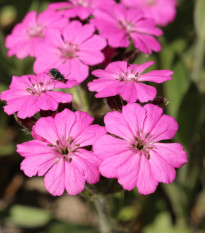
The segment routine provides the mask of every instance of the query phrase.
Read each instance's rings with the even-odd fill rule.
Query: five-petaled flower
[[[13,30],[11,34],[7,36],[6,41],[6,46],[9,50],[8,52],[8,56],[16,55],[19,59],[22,59],[26,57],[26,56],[30,56],[35,57],[36,53],[36,49],[39,44],[43,41],[46,33],[48,29],[53,28],[63,28],[68,22],[68,20],[55,12],[54,12],[50,10],[46,10],[41,13],[37,16],[37,12],[33,11],[29,12],[25,17],[22,22],[16,25]]]
[[[99,181],[100,174],[98,168],[99,164],[99,160],[92,152],[87,150],[85,147],[93,145],[93,144],[97,139],[105,134],[105,128],[98,125],[91,125],[94,119],[87,113],[78,111],[74,113],[66,108],[64,111],[55,115],[55,117],[47,117],[39,119],[33,128],[34,134],[37,137],[34,140],[17,145],[17,152],[26,158],[21,162],[21,168],[27,176],[31,177],[36,175],[41,176],[45,175],[44,181],[46,189],[53,195],[56,196],[62,195],[65,189],[69,195],[75,195],[79,193],[84,189],[86,180],[89,184],[93,184]]]
[[[154,36],[158,36],[162,35],[162,31],[158,28],[153,20],[145,18],[144,14],[138,9],[128,9],[121,4],[116,4],[112,9],[108,11],[96,10],[94,13],[95,18],[90,21],[93,25],[95,25],[98,30],[100,35],[104,37],[108,40],[108,44],[112,47],[129,47],[130,43],[130,37],[132,40],[135,48],[144,53],[149,54],[153,51],[158,52],[161,50],[161,46]]]
[[[162,109],[156,105],[148,104],[143,107],[136,103],[124,106],[121,113],[116,111],[114,112],[107,113],[104,120],[106,129],[111,135],[104,135],[94,144],[93,149],[94,152],[102,161],[99,168],[102,175],[108,178],[118,178],[118,182],[127,190],[131,190],[137,186],[139,193],[147,195],[154,192],[159,182],[168,183],[172,182],[175,178],[176,172],[174,168],[178,168],[187,162],[187,156],[182,146],[178,143],[162,143],[159,141],[173,138],[179,126],[172,116],[162,114]]]
[[[72,21],[61,31],[57,29],[50,30],[46,35],[44,42],[38,47],[37,52],[37,58],[34,64],[34,71],[37,73],[43,72],[54,67],[58,69],[61,73],[65,75],[69,74],[69,78],[75,80],[79,83],[83,81],[88,77],[89,73],[89,66],[95,65],[100,63],[104,60],[104,56],[101,51],[106,45],[106,40],[98,35],[93,35],[95,29],[93,25],[87,24],[83,25],[78,21]]]
[[[54,89],[61,88],[70,88],[77,85],[76,81],[70,81],[68,80],[66,84],[60,82],[55,80],[49,76],[45,73],[37,75],[26,75],[19,77],[13,75],[12,81],[10,85],[10,89],[2,92],[0,96],[1,100],[5,100],[8,104],[4,107],[4,111],[9,115],[17,112],[17,117],[24,119],[32,116],[41,110],[50,110],[55,111],[58,107],[58,103],[68,103],[72,101],[72,95],[68,94],[58,91],[53,91]]]
[[[95,76],[99,77],[99,79],[96,79],[88,84],[89,90],[98,92],[96,95],[97,98],[107,97],[114,96],[119,94],[124,100],[130,103],[135,102],[138,100],[141,102],[146,102],[154,99],[157,93],[156,88],[145,84],[142,82],[147,81],[151,82],[160,83],[172,79],[171,74],[172,76],[173,72],[169,70],[158,70],[150,71],[144,74],[141,73],[155,62],[148,62],[141,65],[136,64],[130,65],[125,61],[114,62],[109,64],[104,70],[95,70],[91,73]]]

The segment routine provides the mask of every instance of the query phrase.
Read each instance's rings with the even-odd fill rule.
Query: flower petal
[[[105,127],[104,127],[97,125],[92,125],[90,126],[89,126],[83,131],[81,133],[77,138],[76,136],[76,143],[80,144],[81,148],[82,147],[90,145],[93,145],[96,141],[98,139],[103,136],[106,132]]]
[[[130,145],[127,142],[127,141],[117,138],[114,137],[109,135],[105,135],[101,137],[94,143],[93,148],[93,150],[94,154],[98,156],[98,157],[102,159],[113,155],[118,154],[125,151],[129,150]]]
[[[33,96],[25,96],[24,98],[24,102],[22,102],[22,105],[18,110],[17,116],[20,118],[25,119],[26,117],[30,117],[37,113],[39,110],[40,112],[40,110],[36,103],[38,98],[39,97]]]
[[[93,35],[92,37],[86,40],[82,43],[79,46],[79,50],[85,50],[90,52],[92,51],[101,50],[106,47],[107,44],[105,39],[98,35]]]
[[[65,177],[65,187],[69,195],[75,195],[79,193],[84,190],[85,184],[85,177],[78,169],[80,168],[76,168],[78,164],[77,162],[74,167],[74,161],[70,162],[72,163],[66,163],[65,166],[66,164],[65,170],[66,168]]]
[[[140,168],[137,182],[137,186],[139,193],[146,195],[147,195],[154,192],[155,191],[158,184],[159,183],[155,180],[154,179],[152,174],[150,165],[149,160],[145,157],[147,156],[143,156],[141,157]]]
[[[107,113],[104,119],[106,130],[110,133],[120,137],[129,141],[131,141],[135,135],[133,135],[132,131],[122,115],[122,114],[116,111],[108,113]]]
[[[127,83],[125,82],[123,83],[124,85],[120,87],[119,91],[118,91],[120,96],[126,101],[129,103],[133,103],[137,101],[139,98],[138,91],[137,91],[135,86],[136,86],[134,82],[131,81]]]
[[[40,108],[38,109],[46,110],[50,110],[55,111],[58,107],[58,102],[56,100],[46,93],[41,93],[41,94],[37,100],[36,101],[36,105]],[[31,104],[30,106],[32,106]]]
[[[70,42],[74,44],[80,45],[82,43],[92,36],[95,30],[94,26],[90,24],[87,24],[83,26],[79,21],[75,20],[71,22],[70,22],[67,27],[63,30],[63,36],[65,40],[65,41]]]
[[[163,113],[163,109],[155,105],[151,104],[146,104],[144,107],[144,108],[146,111],[146,117],[144,123],[143,131],[145,135],[148,133],[150,133],[152,129],[153,129],[160,119]]]
[[[128,71],[133,70],[133,73],[137,73],[140,74],[149,67],[154,64],[154,61],[150,61],[139,65],[137,64],[133,64],[129,65],[128,70]],[[141,75],[140,76],[141,78]]]
[[[51,117],[43,117],[45,118],[40,118],[36,123],[33,128],[33,132],[34,130],[36,134],[45,139],[49,142],[55,146],[59,138],[58,132],[53,118]]]
[[[140,131],[142,131],[144,127],[144,123],[146,116],[146,110],[138,104],[137,103],[135,104],[128,104],[124,106],[123,106],[122,110],[122,114],[124,118],[129,125],[129,126],[133,133],[133,135],[138,136],[140,135]]]
[[[93,80],[93,81],[88,83],[88,87],[90,91],[94,91],[99,92],[103,91],[104,89],[110,86],[114,86],[112,85],[118,86],[118,82],[117,80],[103,79],[95,79],[97,80]],[[114,93],[116,96],[117,91],[115,91]],[[103,92],[99,95],[102,96],[104,92]],[[110,93],[106,94],[109,95],[109,94]]]
[[[167,184],[174,181],[172,180],[174,180],[176,176],[176,172],[174,168],[165,160],[161,156],[161,152],[160,154],[153,150],[151,150],[150,153],[150,161],[149,159],[152,174],[154,179],[159,182],[162,182]]]
[[[161,140],[163,140],[172,139],[176,133],[178,129],[178,124],[174,118],[170,116],[166,115],[162,115],[162,116],[157,123],[154,128],[150,131],[150,136],[151,134],[150,140],[157,142]]]
[[[167,70],[153,70],[155,71],[151,71],[145,74],[140,75],[140,76],[139,80],[142,81],[148,81],[158,83],[162,83],[168,80],[171,80],[172,78],[173,77],[169,76],[173,74],[173,71]]]
[[[93,153],[89,151],[83,149],[79,149],[75,154],[75,155],[79,156],[74,158],[75,162],[77,163],[78,169],[82,169],[82,175],[83,173],[85,174],[85,178],[88,183],[93,184],[98,182],[100,178],[100,173],[98,168],[99,162],[99,161]]]
[[[66,165],[65,167],[66,162],[61,158],[57,163],[53,165],[51,169],[49,170],[45,176],[44,181],[45,187],[49,193],[50,193],[54,196],[58,196],[62,195],[65,189],[65,173]]]
[[[48,146],[44,143],[36,140],[32,140],[32,141],[27,142],[17,145],[17,152],[26,158],[21,162],[21,170],[23,170],[26,175],[30,177],[34,176],[38,174],[40,176],[44,175],[53,165],[57,160],[57,157],[52,148]]]
[[[75,139],[79,136],[80,136],[83,131],[86,130],[89,125],[93,122],[94,118],[89,115],[88,113],[79,111],[76,111],[75,114],[76,119],[75,123],[71,129],[70,134],[70,136],[74,139]]]
[[[58,132],[59,139],[64,142],[69,138],[71,129],[75,123],[76,120],[75,113],[67,109],[66,109],[61,112],[57,114],[56,115],[54,119],[56,128]]]
[[[95,65],[103,62],[105,58],[103,53],[97,50],[93,51],[85,50],[82,51],[82,50],[78,52],[79,59],[84,63],[91,66],[91,65]]]
[[[140,102],[147,102],[154,99],[155,98],[157,93],[156,88],[142,83],[134,83],[135,85],[136,91],[138,95],[138,98]]]
[[[125,171],[129,170],[130,165],[129,162],[128,162],[133,155],[132,151],[128,150],[126,151],[124,151],[117,153],[116,154],[113,150],[113,155],[106,156],[101,163],[99,168],[102,175],[108,178],[120,178]]]
[[[176,168],[178,168],[185,164],[188,160],[187,159],[187,154],[183,149],[182,145],[178,143],[157,143],[153,144],[155,145],[154,151],[159,154],[160,154],[160,156],[172,166]]]
[[[119,176],[118,182],[122,185],[125,190],[129,190],[129,191],[135,188],[137,184],[137,181],[140,168],[140,164],[141,156],[137,155],[133,155],[130,159],[125,162],[125,164],[119,168],[120,172],[118,172],[118,178]],[[123,171],[124,169],[124,173],[123,175]]]

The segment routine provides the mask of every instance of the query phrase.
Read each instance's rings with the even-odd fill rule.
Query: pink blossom
[[[177,173],[174,168],[178,168],[187,162],[187,156],[182,146],[178,143],[162,143],[159,141],[173,138],[178,128],[178,124],[172,116],[164,115],[162,109],[156,105],[148,104],[142,107],[138,104],[129,104],[124,106],[121,113],[116,111],[108,113],[105,117],[105,126],[107,131],[114,136],[108,135],[104,135],[94,144],[93,149],[94,152],[102,161],[99,168],[102,175],[108,178],[118,178],[118,182],[122,185],[125,190],[131,190],[137,186],[139,193],[147,195],[154,192],[159,182],[168,183],[173,182]]]
[[[25,17],[23,21],[15,26],[11,34],[7,36],[6,41],[6,46],[9,50],[8,52],[8,56],[16,55],[19,59],[23,59],[27,56],[31,56],[35,57],[35,52],[36,48],[43,40],[45,35],[48,28],[61,28],[65,26],[68,22],[67,18],[62,18],[60,15],[55,12],[48,10],[47,10],[37,15],[37,12],[33,11],[29,12]]]
[[[152,100],[156,97],[157,92],[155,87],[150,86],[143,83],[145,81],[160,83],[172,79],[171,74],[172,76],[173,72],[169,70],[158,70],[150,71],[144,74],[141,73],[155,62],[148,62],[140,65],[136,64],[130,65],[125,61],[118,61],[109,64],[104,70],[99,69],[92,72],[93,75],[99,77],[99,79],[97,79],[92,82],[88,83],[88,87],[90,91],[94,91],[98,92],[96,95],[97,98],[107,97],[112,96],[119,95],[126,101],[130,103],[135,102],[138,100],[141,102],[146,102]]]
[[[166,26],[166,25],[174,20],[176,13],[176,4],[177,6],[176,0],[121,0],[123,1],[121,2],[130,7],[136,7],[141,9],[144,13],[147,18],[153,19],[156,23],[157,24],[162,26]]]
[[[89,66],[95,65],[100,63],[104,60],[104,56],[101,50],[106,46],[106,42],[103,38],[98,35],[93,35],[95,28],[91,25],[87,24],[83,26],[79,21],[73,21],[69,24],[61,31],[57,29],[50,30],[46,35],[45,39],[45,43],[42,43],[37,49],[37,58],[34,64],[34,70],[36,73],[40,73],[46,70],[54,67],[58,69],[65,76],[69,74],[69,78],[75,80],[79,83],[83,81],[88,77],[89,71]]]
[[[61,196],[65,189],[69,195],[75,195],[81,192],[84,188],[86,180],[89,184],[93,184],[99,181],[99,172],[98,168],[99,164],[99,160],[92,152],[85,149],[85,147],[92,145],[97,139],[105,134],[105,128],[98,125],[91,125],[94,119],[88,114],[84,112],[76,111],[75,113],[67,109],[66,108],[63,112],[56,114],[54,118],[50,117],[42,118],[39,119],[33,129],[38,137],[37,139],[17,145],[17,152],[25,158],[21,164],[21,168],[27,176],[31,177],[36,175],[41,176],[45,175],[44,181],[46,189],[54,196]]]
[[[109,11],[96,10],[94,13],[95,18],[90,21],[93,25],[94,24],[99,31],[100,35],[104,37],[108,40],[108,44],[113,47],[128,47],[130,43],[129,39],[131,38],[133,42],[135,47],[139,50],[144,53],[151,54],[152,50],[157,52],[161,50],[161,47],[157,40],[153,37],[162,35],[162,31],[156,27],[154,21],[150,19],[146,19],[141,11],[137,9],[126,9],[126,7],[121,4],[117,4]]]
[[[60,13],[60,14],[69,18],[79,17],[79,18],[83,20],[87,18],[92,14],[95,9],[109,9],[113,6],[114,2],[114,0],[69,0],[71,1],[57,3],[53,3],[49,4],[49,9],[55,10]]]
[[[78,83],[74,81],[67,81],[66,85],[58,81],[54,80],[49,76],[45,72],[37,76],[33,75],[26,75],[19,77],[13,76],[11,84],[8,90],[2,92],[0,96],[1,100],[5,100],[8,104],[4,107],[4,111],[9,115],[10,115],[16,112],[18,117],[24,119],[32,116],[41,110],[50,110],[54,111],[58,108],[58,103],[67,103],[72,101],[72,95],[57,91],[53,91],[53,89],[60,88],[70,88]]]

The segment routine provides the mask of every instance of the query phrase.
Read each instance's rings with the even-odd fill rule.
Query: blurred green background
[[[204,66],[205,44],[205,0],[178,0],[177,16],[174,22],[164,28],[164,35],[160,39],[163,48],[161,52],[152,56],[142,55],[137,58],[136,62],[142,62],[154,59],[155,65],[151,68],[164,69],[169,69],[174,71],[173,79],[162,85],[157,85],[159,95],[167,98],[169,102],[165,109],[168,114],[175,117],[179,123],[179,130],[174,140],[181,143],[188,153],[189,162],[177,171],[177,178],[173,183],[168,185],[160,184],[154,194],[147,196],[139,195],[135,189],[131,192],[121,191],[116,192],[112,197],[108,195],[108,208],[111,216],[132,233],[205,233],[205,71]],[[19,168],[22,159],[16,152],[16,144],[29,140],[30,136],[19,127],[12,116],[7,116],[3,111],[3,105],[1,101],[0,120],[0,233],[81,233],[98,233],[97,226],[98,218],[92,202],[85,201],[84,195],[86,194],[70,197],[65,193],[62,197],[54,197],[48,194],[44,187],[42,177],[27,178]],[[11,31],[14,25],[22,20],[29,10],[43,11],[50,1],[40,0],[0,0],[0,92],[7,89],[11,81],[12,75],[20,75],[32,73],[33,57],[20,60],[15,57],[8,58],[4,43],[5,38]]]

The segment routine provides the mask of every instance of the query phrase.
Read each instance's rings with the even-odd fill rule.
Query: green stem
[[[194,63],[195,65],[193,71],[193,79],[201,90],[202,91],[204,91],[205,89],[205,80],[202,80],[202,74],[203,66],[205,51],[205,40],[202,38],[198,38],[197,41],[195,51],[195,59]]]
[[[110,218],[107,211],[106,201],[105,197],[99,194],[94,196],[94,201],[98,214],[99,220],[100,232],[103,233],[110,233],[112,232],[111,221],[110,223]]]
[[[83,89],[80,85],[73,87],[72,90],[73,88],[72,94],[74,95],[73,97],[75,102],[79,105],[79,109],[82,111],[84,111],[90,114],[89,105],[86,92]]]
[[[88,192],[92,194],[93,199],[97,212],[98,212],[99,222],[100,233],[111,233],[113,232],[112,229],[111,219],[108,213],[107,208],[106,199],[102,194],[98,193],[96,189],[89,185],[86,185],[85,187]]]
[[[80,105],[81,109],[82,107],[83,109],[84,103],[82,95],[82,90],[79,85],[78,87],[77,85],[76,90],[77,88],[76,94],[77,94]]]

